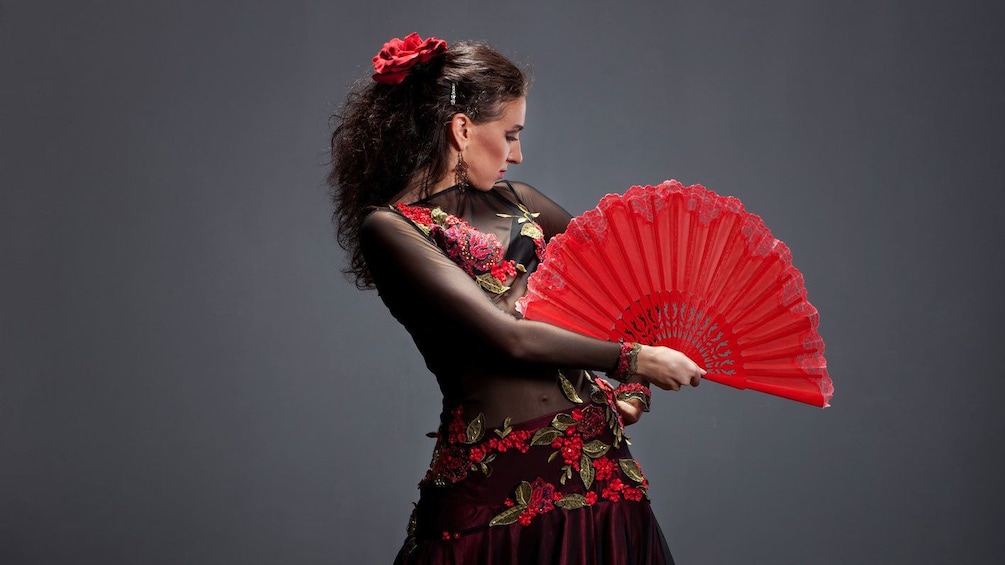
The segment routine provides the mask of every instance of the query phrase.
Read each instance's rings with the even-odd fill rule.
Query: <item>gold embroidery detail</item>
[[[610,448],[610,446],[598,440],[593,440],[583,445],[582,449],[584,454],[589,455],[591,458],[596,459],[601,457],[607,453]]]
[[[589,495],[594,497],[598,492],[591,489],[597,486],[597,472],[594,461],[605,457],[623,441],[627,442],[612,400],[608,395],[611,391],[606,382],[595,378],[587,372],[585,377],[592,385],[605,387],[597,394],[591,394],[591,400],[598,405],[603,406],[607,415],[606,422],[615,436],[611,445],[599,439],[579,444],[580,457],[576,463],[566,463],[559,471],[558,483],[564,486],[577,474]],[[527,518],[532,518],[536,513],[527,514],[536,487],[523,480],[515,490],[514,498],[506,501],[508,507],[491,519],[489,526],[511,525],[518,522],[525,523]],[[572,416],[584,408],[576,408],[573,412],[556,414],[548,427],[539,429],[528,439],[531,446],[552,445],[555,441],[568,435],[572,437],[582,437],[578,432],[580,422]],[[645,480],[640,467],[635,459],[617,459],[618,467],[627,478],[637,484],[642,496],[648,497]],[[554,507],[569,510],[590,506],[589,498],[581,494],[563,494],[557,491],[552,493],[550,500]],[[475,444],[482,440],[487,431],[483,415],[479,413],[466,427],[463,444]],[[471,464],[470,471],[480,471],[487,476],[492,470],[489,465],[496,457],[496,453],[487,453],[482,460]],[[559,371],[559,379],[564,392],[571,401],[583,402],[566,376]],[[511,419],[507,418],[494,432],[500,438],[505,438],[513,433]],[[568,444],[563,440],[564,447],[556,447],[547,459],[549,463],[560,457]]]
[[[642,483],[644,479],[637,461],[633,459],[619,459],[618,463],[624,473],[631,479],[637,483]]]
[[[465,443],[469,444],[473,444],[481,440],[481,439],[484,434],[484,415],[480,412],[467,426],[466,431],[466,438]]]
[[[543,238],[544,235],[542,231],[536,223],[528,222],[523,225],[520,232],[522,236],[528,237],[532,239],[536,239]]]
[[[509,525],[517,522],[520,516],[527,507],[526,505],[519,505],[508,509],[496,516],[489,522],[489,526]]]
[[[541,215],[538,213],[533,213],[522,204],[516,204],[522,214],[521,216],[499,213],[496,215],[503,218],[515,218],[517,223],[521,225],[520,235],[536,240],[544,237],[543,232],[534,220]]]
[[[529,503],[530,497],[532,493],[532,488],[529,482],[523,481],[517,489],[516,492],[516,500],[518,504],[522,505],[526,505]]]
[[[502,429],[495,429],[494,432],[500,439],[504,439],[507,436],[512,432],[511,419],[512,418],[508,417],[504,420]]]
[[[561,370],[558,373],[560,385],[563,392],[567,399],[576,404],[582,404],[584,401],[580,398],[571,382],[567,378]]]
[[[544,445],[551,445],[554,439],[562,435],[561,431],[554,428],[549,427],[547,428],[542,428],[535,433],[531,440],[531,446]]]
[[[448,218],[448,214],[439,207],[431,209],[430,213],[432,220],[439,225],[444,226]]]
[[[603,405],[607,403],[607,398],[603,391],[595,390],[591,395],[591,399],[593,403]]]
[[[570,414],[563,413],[558,413],[553,419],[551,426],[556,429],[562,431],[566,430],[570,426],[575,425],[575,421]]]
[[[497,294],[501,294],[509,290],[511,288],[501,283],[490,272],[476,275],[475,279],[479,286],[486,290]]]
[[[568,465],[563,466],[564,474],[560,478],[560,484],[564,486],[566,483],[566,481],[572,477],[573,471],[572,466]]]
[[[584,485],[585,489],[589,490],[593,483],[596,472],[594,467],[588,455],[584,453],[581,457],[580,464],[580,476]]]
[[[567,510],[578,509],[588,505],[585,496],[578,494],[568,494],[558,501],[554,502],[554,505]]]
[[[649,412],[651,407],[650,404],[650,397],[639,391],[633,391],[629,392],[621,392],[617,393],[616,398],[617,400],[622,401],[638,400],[642,407],[643,412]]]

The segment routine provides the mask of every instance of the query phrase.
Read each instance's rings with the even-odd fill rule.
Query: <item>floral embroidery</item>
[[[522,271],[515,261],[504,259],[504,249],[494,234],[479,231],[460,218],[446,213],[438,207],[431,209],[418,206],[409,206],[399,203],[396,208],[431,238],[456,263],[466,272],[484,289],[497,294],[502,294],[511,288],[505,283],[517,275],[518,269]],[[535,242],[539,239],[543,251],[543,233]]]
[[[446,442],[442,441],[439,434],[433,434],[438,440],[430,467],[420,485],[429,484],[439,487],[443,487],[464,480],[471,471],[481,472],[486,476],[491,475],[490,463],[500,454],[513,449],[525,454],[530,448],[531,430],[512,430],[509,418],[505,421],[502,428],[492,431],[496,435],[483,442],[484,430],[484,417],[480,413],[469,423],[464,423],[462,406],[452,411],[452,419],[448,425]]]
[[[641,501],[648,489],[648,483],[635,459],[617,458],[614,453],[626,439],[618,416],[613,389],[604,380],[589,378],[594,388],[589,403],[582,401],[565,376],[560,374],[563,390],[570,401],[580,404],[568,412],[555,415],[548,426],[535,430],[513,430],[508,418],[501,427],[486,435],[483,415],[479,414],[469,422],[464,421],[462,406],[454,409],[444,435],[436,434],[438,439],[430,469],[420,485],[445,487],[466,479],[472,471],[491,476],[493,462],[499,454],[514,450],[525,453],[533,446],[547,446],[554,450],[547,461],[562,465],[557,486],[539,477],[533,482],[522,481],[512,497],[503,501],[503,510],[490,521],[489,526],[514,524],[529,525],[535,517],[558,508],[569,510],[595,505],[599,500],[618,502],[622,500]],[[568,481],[577,476],[584,493],[565,491]],[[613,441],[609,444],[601,439],[604,430],[610,430]]]
[[[642,406],[643,412],[650,412],[651,392],[647,384],[637,383],[621,383],[615,390],[617,400],[625,401],[634,400],[639,401]]]
[[[595,406],[591,405],[586,407],[581,410],[574,410],[572,414],[573,419],[576,420],[579,432],[584,439],[590,439],[600,434],[603,430],[605,420],[603,410]]]
[[[605,458],[595,459],[592,463],[595,471],[595,481],[606,481],[611,479],[618,468],[617,464],[613,460]]]
[[[545,246],[543,229],[534,221],[541,213],[533,213],[520,203],[516,204],[522,213],[521,217],[508,214],[498,213],[497,216],[505,218],[516,218],[521,227],[520,232],[522,236],[529,237],[534,240],[535,246],[535,252],[539,260],[543,260]]]

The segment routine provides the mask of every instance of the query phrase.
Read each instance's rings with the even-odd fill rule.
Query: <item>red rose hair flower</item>
[[[402,82],[411,68],[417,64],[424,63],[444,53],[447,48],[447,43],[443,40],[431,37],[424,40],[416,33],[412,33],[403,39],[395,38],[385,44],[378,54],[373,59],[374,73],[372,77],[374,81],[385,84],[398,84]]]

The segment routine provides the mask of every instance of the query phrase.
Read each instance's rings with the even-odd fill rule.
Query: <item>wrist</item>
[[[641,382],[648,385],[650,382],[648,375],[654,374],[653,368],[655,363],[654,356],[654,346],[642,345],[637,356],[636,373],[635,377],[633,381]]]
[[[616,380],[623,382],[630,380],[638,374],[638,360],[639,354],[643,346],[637,343],[631,342],[621,342],[619,355],[615,366],[612,370],[608,372],[608,376]]]
[[[620,401],[629,402],[634,404],[644,412],[650,412],[651,394],[648,383],[631,382],[633,383],[623,383],[615,389],[616,399]]]

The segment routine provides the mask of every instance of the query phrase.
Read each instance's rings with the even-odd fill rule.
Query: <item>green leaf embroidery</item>
[[[596,472],[589,457],[585,454],[581,455],[580,468],[580,476],[583,482],[585,489],[589,490],[594,481]]]
[[[603,392],[599,390],[595,390],[591,395],[591,399],[593,403],[601,405],[607,405],[607,397]]]
[[[505,285],[493,276],[491,272],[479,274],[475,277],[475,281],[484,289],[495,294],[503,294],[511,288]]]
[[[631,479],[637,483],[641,483],[644,481],[644,477],[638,464],[634,459],[619,459],[619,464],[623,472]]]
[[[519,486],[516,491],[516,499],[517,503],[523,505],[527,505],[529,501],[530,497],[532,493],[532,488],[529,482],[523,481]]]
[[[554,417],[551,426],[556,429],[563,431],[570,426],[575,425],[575,421],[571,415],[564,413],[560,413]]]
[[[584,454],[588,455],[594,459],[601,457],[609,451],[610,446],[598,440],[593,440],[583,445],[582,449]]]
[[[538,430],[531,439],[531,446],[540,445],[551,445],[554,439],[562,435],[560,431],[553,428],[543,428]]]
[[[567,510],[571,510],[581,508],[588,505],[584,496],[579,494],[569,494],[554,503],[554,505]]]
[[[517,505],[502,512],[493,518],[489,523],[490,527],[495,526],[512,524],[518,521],[520,515],[527,509],[527,505]]]
[[[528,237],[534,239],[543,238],[543,233],[539,227],[535,223],[527,222],[523,224],[520,232],[522,236]]]
[[[431,210],[431,219],[436,223],[441,226],[445,224],[448,218],[448,214],[441,209],[439,206]]]
[[[474,420],[469,423],[466,429],[466,439],[465,443],[470,444],[478,442],[482,437],[484,433],[484,417],[482,413],[479,413]]]
[[[511,418],[507,417],[503,423],[502,429],[497,429],[493,431],[498,437],[502,439],[509,435],[512,431],[511,422]]]
[[[578,395],[576,390],[566,376],[559,370],[559,379],[562,390],[566,397],[572,402],[577,404],[581,404],[584,402]]]

